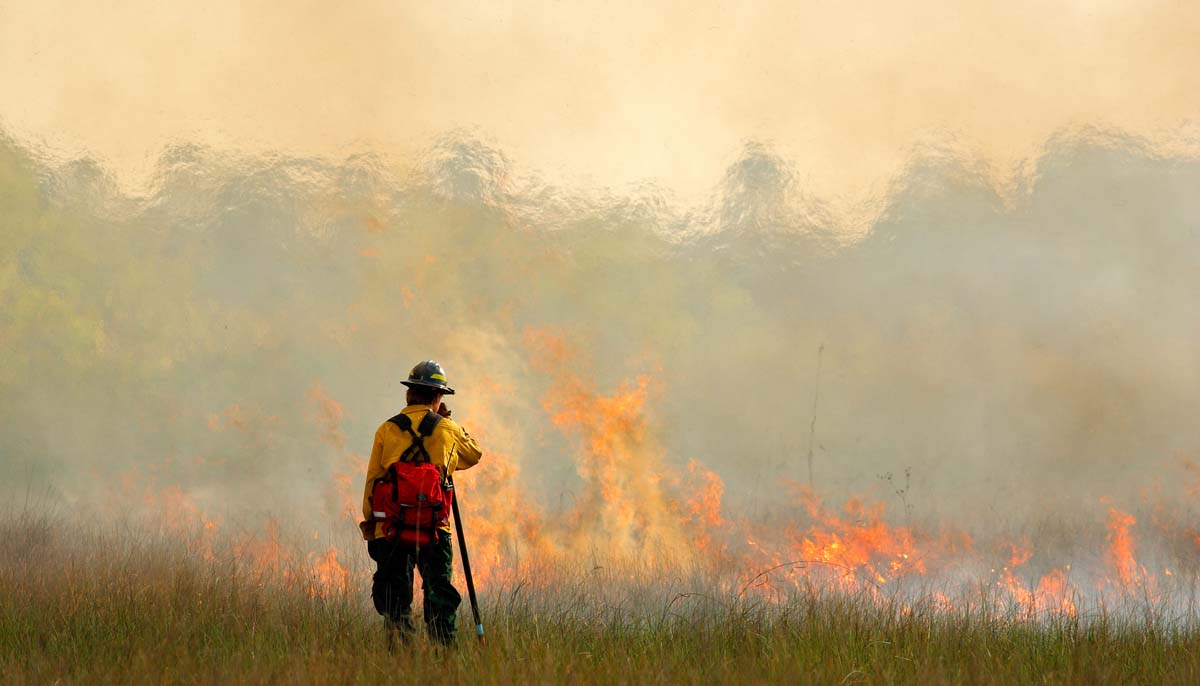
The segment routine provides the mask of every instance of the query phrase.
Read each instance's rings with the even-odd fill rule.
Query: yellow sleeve
[[[455,424],[455,437],[457,446],[455,471],[467,469],[477,464],[480,460],[482,456],[482,451],[474,439],[459,425]]]
[[[370,500],[375,480],[384,475],[384,470],[381,465],[383,446],[382,426],[376,431],[371,455],[368,464],[364,490],[363,507],[364,522],[360,524],[364,537],[368,539],[373,538],[374,530],[373,524],[368,527],[366,523],[373,522],[372,508]]]

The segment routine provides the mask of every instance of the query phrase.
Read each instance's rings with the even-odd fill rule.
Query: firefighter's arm
[[[375,480],[384,474],[381,464],[383,447],[382,432],[382,426],[375,434],[372,451],[368,464],[364,490],[363,505],[364,521],[360,522],[360,529],[365,540],[371,540],[374,536],[374,520],[370,498]]]
[[[457,446],[455,471],[466,469],[478,464],[482,456],[482,451],[474,439],[460,426],[457,426],[456,437]]]

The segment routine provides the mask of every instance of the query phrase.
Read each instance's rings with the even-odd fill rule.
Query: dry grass
[[[489,644],[481,648],[465,630],[456,650],[443,652],[421,640],[393,657],[385,653],[381,625],[367,602],[367,590],[356,573],[347,591],[313,595],[306,584],[244,571],[233,561],[203,561],[190,554],[184,542],[130,527],[67,529],[59,522],[23,514],[0,518],[0,674],[4,683],[382,683],[399,678],[411,683],[468,683],[472,684],[677,682],[681,683],[978,684],[1200,683],[1200,633],[1193,627],[1150,620],[1132,624],[1105,619],[1015,622],[979,614],[949,615],[921,609],[903,613],[851,598],[808,596],[782,606],[708,595],[635,596],[581,582],[555,590],[484,595]]]

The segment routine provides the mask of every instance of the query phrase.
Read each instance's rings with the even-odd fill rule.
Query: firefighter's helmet
[[[455,391],[448,384],[445,372],[441,365],[433,360],[425,360],[413,367],[406,381],[402,382],[406,387],[425,387],[435,389],[446,395],[453,395]]]

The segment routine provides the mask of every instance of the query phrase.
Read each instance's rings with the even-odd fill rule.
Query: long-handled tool
[[[448,486],[455,491],[452,500],[452,509],[468,592],[469,599],[475,624],[476,634],[480,642],[484,643],[484,630],[480,615],[467,549],[463,532],[463,526],[459,508],[459,496],[454,486],[452,477],[447,476]]]

